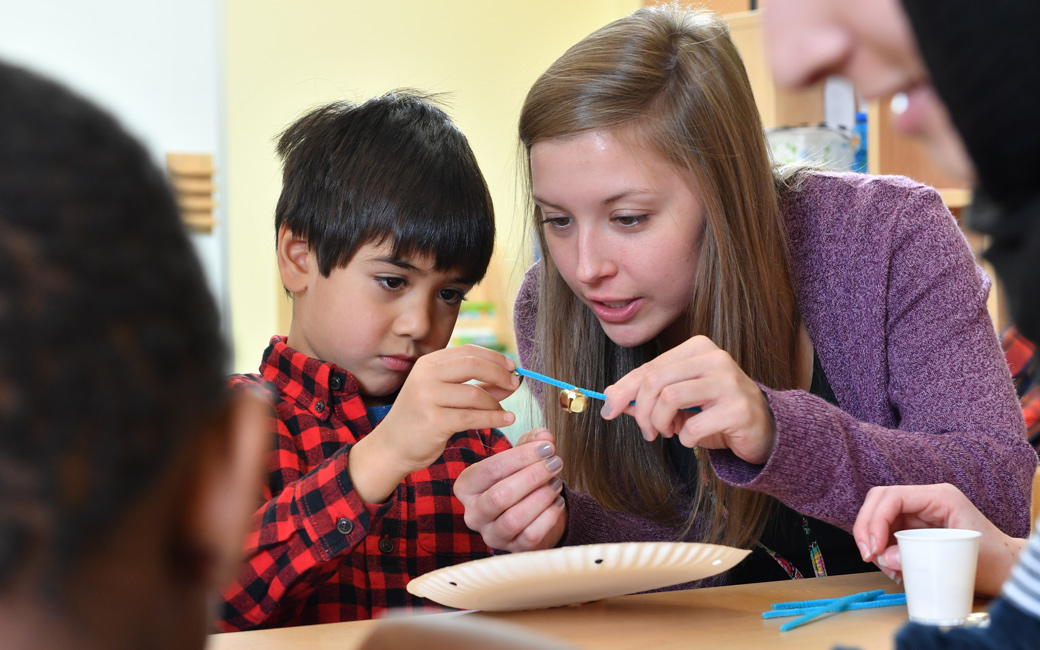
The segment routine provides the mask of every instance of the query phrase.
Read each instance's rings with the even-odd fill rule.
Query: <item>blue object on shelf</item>
[[[856,119],[854,129],[853,147],[854,151],[852,171],[862,173],[868,173],[868,161],[867,152],[868,148],[867,113],[862,111],[856,113]]]

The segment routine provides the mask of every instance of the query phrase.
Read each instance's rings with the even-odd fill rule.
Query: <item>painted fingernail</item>
[[[876,560],[877,564],[884,569],[887,569],[891,571],[891,567],[884,561],[883,555],[877,555]],[[892,573],[894,574],[889,576],[890,578],[895,576],[893,571]]]
[[[606,400],[600,411],[600,416],[603,418],[608,418],[611,412],[611,405],[609,401],[610,400]]]
[[[559,477],[557,476],[552,478],[549,482],[549,487],[555,491],[559,491],[562,487],[564,481]]]
[[[547,458],[553,455],[553,449],[551,444],[547,442],[544,442],[536,448],[536,452],[538,456],[543,458]]]
[[[563,463],[561,459],[557,456],[553,456],[545,461],[546,468],[550,471],[555,471],[561,468]]]
[[[512,373],[516,379],[514,383],[514,385],[518,387],[518,386],[522,384],[523,382],[524,377],[521,375],[515,370]]]
[[[898,578],[896,574],[893,570],[887,569],[883,569],[882,572],[890,579],[898,583]]]
[[[564,497],[561,495],[556,498],[556,499],[553,504],[556,507],[562,507],[565,505],[565,501]]]

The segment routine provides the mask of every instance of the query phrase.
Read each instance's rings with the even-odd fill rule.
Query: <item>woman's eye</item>
[[[614,221],[622,226],[629,227],[637,225],[647,219],[647,215],[620,215],[614,217]]]
[[[465,298],[465,294],[461,291],[457,289],[444,289],[440,291],[440,298],[447,303],[452,305],[461,303]]]
[[[405,281],[403,278],[392,276],[379,276],[375,279],[386,288],[390,290],[397,290],[401,288],[405,285]]]
[[[558,229],[563,228],[569,225],[571,221],[570,217],[557,216],[555,217],[546,217],[541,222],[543,226],[547,226]]]

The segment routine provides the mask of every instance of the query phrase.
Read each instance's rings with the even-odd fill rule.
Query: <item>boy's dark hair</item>
[[[431,104],[428,98],[410,91],[398,91],[359,104],[336,102],[310,111],[279,135],[277,150],[283,161],[283,185],[275,216],[276,237],[283,224],[297,237],[305,238],[316,256],[320,272],[327,277],[333,269],[347,265],[362,245],[392,241],[396,258],[430,254],[438,271],[458,270],[462,279],[475,283],[483,278],[493,252],[495,228],[491,196],[468,141],[443,111]]]
[[[24,70],[0,63],[0,292],[0,595],[27,574],[57,597],[71,572],[106,536],[205,423],[215,420],[227,400],[224,381],[226,353],[220,334],[218,314],[164,178],[142,147],[107,114],[60,86]]]

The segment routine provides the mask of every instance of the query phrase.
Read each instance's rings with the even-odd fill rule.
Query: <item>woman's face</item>
[[[695,276],[704,224],[703,206],[687,176],[641,145],[636,137],[618,138],[614,131],[594,131],[571,137],[539,141],[530,150],[534,202],[540,210],[548,252],[566,283],[578,298],[594,312],[607,336],[621,347],[634,347],[658,337],[663,348],[671,347],[688,337],[681,318],[687,309]]]
[[[922,138],[936,163],[947,172],[968,183],[974,181],[974,169],[942,103],[937,98],[918,50],[907,18],[897,0],[771,0],[762,14],[768,57],[776,83],[790,87],[802,87],[833,74],[849,77],[863,99],[886,99],[897,93],[906,94],[904,109],[894,117],[894,126],[902,132]]]

